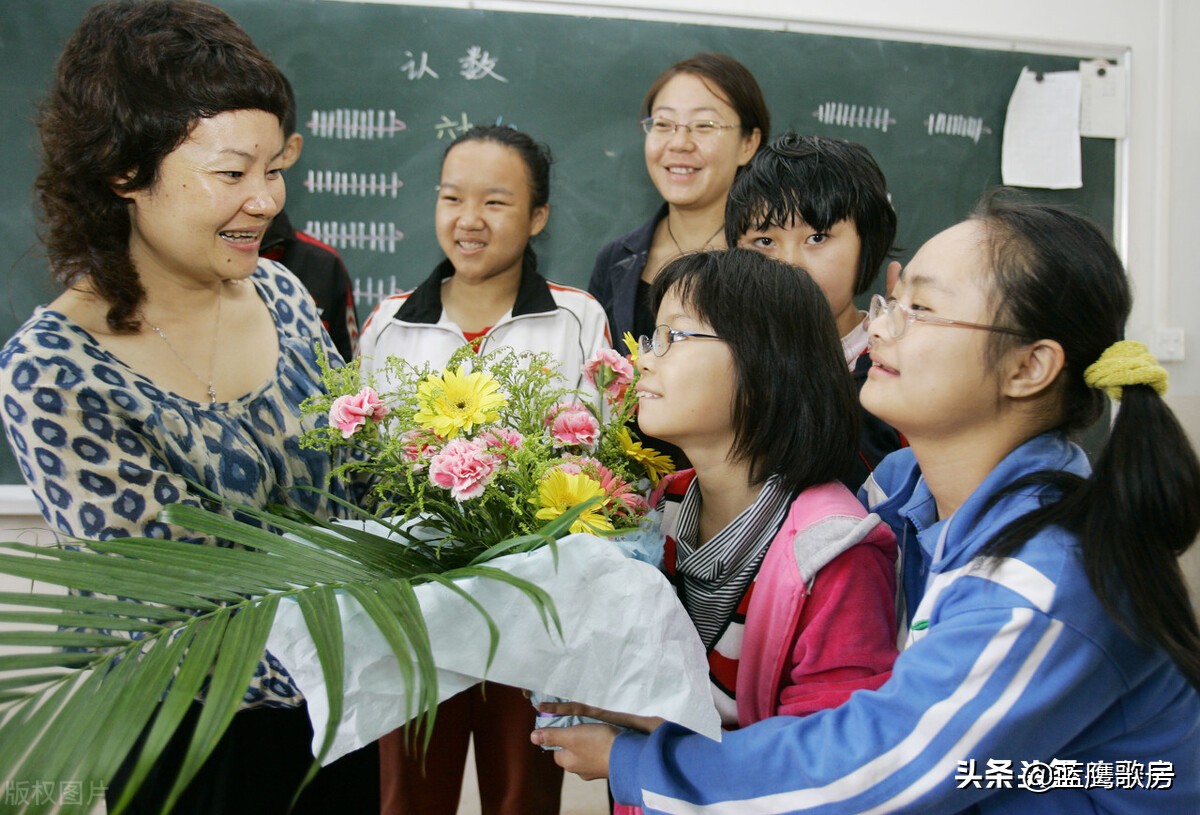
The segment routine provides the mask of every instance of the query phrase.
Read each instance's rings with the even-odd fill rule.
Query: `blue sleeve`
[[[1047,761],[1079,751],[1078,736],[1122,694],[1123,683],[1104,653],[1088,639],[1038,610],[1008,605],[938,615],[923,637],[897,660],[892,679],[877,691],[859,691],[841,706],[802,718],[776,717],[725,735],[720,744],[676,726],[665,725],[647,737],[621,735],[610,753],[610,782],[617,801],[642,804],[647,812],[682,813],[811,813],[825,815],[883,811],[938,813],[960,811],[1002,790],[958,786],[959,761],[974,759],[984,768],[989,760]]]

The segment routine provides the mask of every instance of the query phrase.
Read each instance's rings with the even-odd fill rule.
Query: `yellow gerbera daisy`
[[[568,510],[592,498],[605,498],[605,493],[599,482],[584,473],[570,474],[556,468],[548,472],[539,485],[538,499],[530,499],[531,503],[541,504],[541,508],[534,515],[542,520],[554,520]],[[582,513],[570,527],[570,533],[589,533],[613,530],[612,522],[600,511],[604,503],[597,503]]]
[[[644,467],[652,485],[657,485],[662,476],[674,472],[676,468],[670,457],[651,448],[644,447],[642,443],[633,440],[628,429],[623,427],[618,432],[618,438],[627,457],[639,463]]]
[[[460,432],[470,432],[475,425],[496,421],[499,417],[499,410],[507,404],[507,399],[496,379],[486,372],[464,373],[461,367],[456,370],[446,370],[429,376],[418,385],[418,399],[421,407],[414,419],[420,426],[433,432],[443,439],[455,438]]]

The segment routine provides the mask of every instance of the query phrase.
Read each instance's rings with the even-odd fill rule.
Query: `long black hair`
[[[1135,638],[1161,646],[1194,686],[1200,689],[1200,634],[1178,558],[1193,544],[1200,529],[1200,463],[1179,422],[1154,388],[1148,385],[1126,385],[1107,440],[1089,478],[1049,472],[1036,474],[1011,485],[1006,494],[1033,483],[1049,484],[1054,501],[1008,525],[985,551],[996,558],[1010,555],[1043,526],[1060,525],[1077,535],[1084,568],[1094,591],[1113,618]],[[1103,231],[1086,219],[1054,206],[1034,204],[1003,192],[986,197],[972,217],[984,225],[994,280],[992,289],[997,323],[1019,328],[1025,336],[1051,339],[1061,344],[1066,360],[1057,382],[1057,429],[1069,432],[1099,419],[1106,394],[1085,384],[1084,372],[1112,343],[1122,340],[1132,301],[1124,267]],[[990,341],[988,356],[996,357],[1017,339],[997,334]]]

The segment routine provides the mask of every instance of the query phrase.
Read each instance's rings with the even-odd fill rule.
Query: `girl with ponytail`
[[[534,733],[537,743],[561,746],[559,764],[586,777],[609,775],[616,801],[643,805],[648,812],[872,813],[1123,813],[1200,812],[1200,634],[1177,559],[1200,533],[1200,462],[1163,398],[1168,376],[1141,344],[1123,338],[1132,300],[1122,264],[1106,236],[1090,222],[1054,207],[993,195],[970,218],[927,241],[903,272],[891,297],[873,299],[868,325],[873,366],[860,395],[865,408],[902,432],[912,446],[883,460],[860,494],[901,540],[905,646],[887,683],[802,719],[773,718],[729,734],[718,744],[668,724],[647,733],[617,732],[600,725]],[[1109,438],[1093,464],[1070,435],[1100,418],[1106,396],[1120,400]]]

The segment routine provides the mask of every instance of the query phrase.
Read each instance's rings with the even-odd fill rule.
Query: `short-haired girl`
[[[893,247],[897,225],[884,174],[867,149],[856,143],[824,136],[786,133],[759,151],[735,178],[726,203],[725,232],[729,245],[747,247],[807,271],[822,288],[835,318],[845,360],[859,389],[864,385],[871,365],[865,319],[855,300],[870,291]],[[905,444],[896,430],[865,409],[860,411],[861,425],[858,448],[842,476],[843,483],[856,492],[881,460]]]
[[[896,544],[893,534],[837,480],[857,443],[854,389],[842,358],[834,321],[822,292],[807,274],[747,249],[687,254],[666,266],[651,289],[659,326],[639,347],[639,424],[646,432],[681,446],[694,468],[665,478],[662,531],[667,537],[664,565],[708,652],[713,696],[725,727],[734,729],[778,714],[803,715],[842,703],[856,689],[877,687],[887,679],[896,654],[894,601]]]

